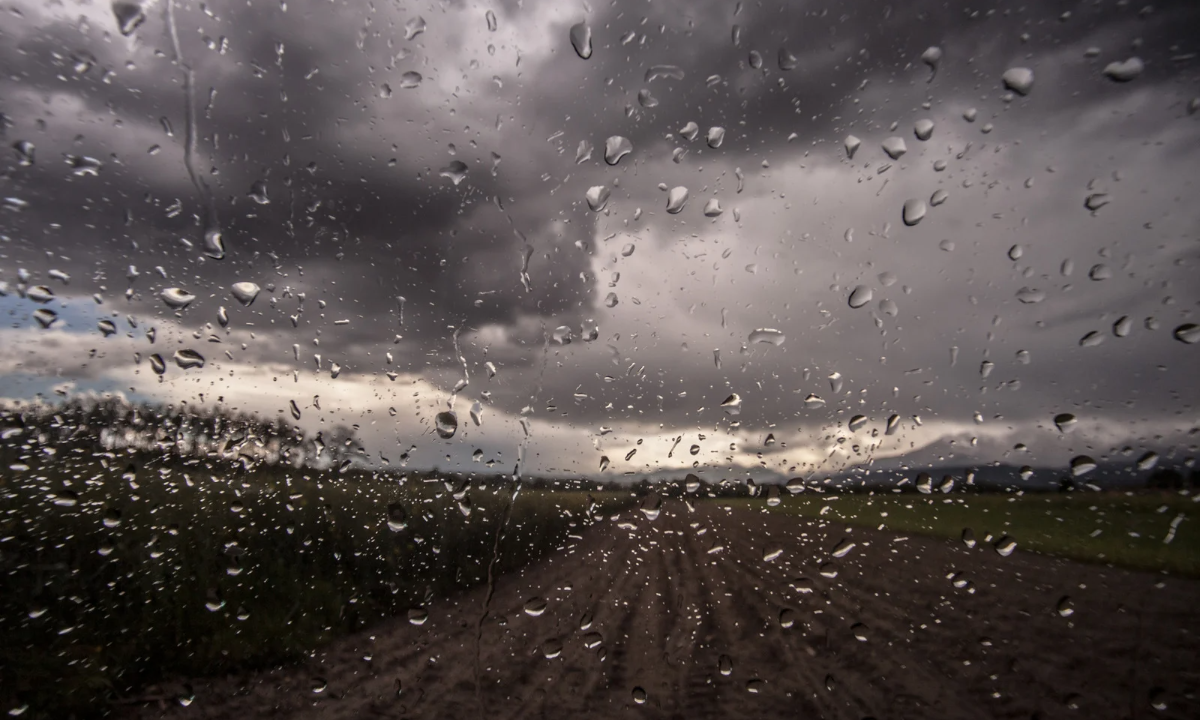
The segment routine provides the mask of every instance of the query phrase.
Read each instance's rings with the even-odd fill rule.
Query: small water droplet
[[[791,609],[784,609],[780,611],[779,620],[780,627],[787,629],[792,627],[795,623],[797,615],[795,611]]]

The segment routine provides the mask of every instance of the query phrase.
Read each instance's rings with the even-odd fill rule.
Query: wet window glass
[[[1044,3],[711,1],[5,0],[0,12],[0,712],[19,718],[495,717],[1187,718],[1200,716],[1199,381],[1200,7],[1189,1]]]

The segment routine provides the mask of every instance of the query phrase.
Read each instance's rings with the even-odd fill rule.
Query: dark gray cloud
[[[827,454],[852,415],[905,417],[901,436],[878,446],[859,436],[860,453],[835,454],[842,463],[901,452],[928,462],[954,437],[956,452],[978,462],[1004,458],[1018,442],[1047,464],[1090,443],[1175,444],[1195,422],[1197,388],[1184,375],[1194,352],[1169,334],[1196,314],[1197,212],[1187,202],[1200,134],[1187,108],[1195,89],[1200,13],[1187,1],[1142,7],[1113,4],[978,10],[958,3],[907,3],[890,7],[863,1],[836,5],[694,3],[614,4],[587,11],[541,3],[497,4],[498,32],[487,32],[482,8],[301,5],[179,4],[177,23],[184,58],[195,73],[196,165],[230,251],[223,261],[204,257],[201,238],[210,203],[184,170],[185,98],[160,2],[131,39],[120,36],[105,6],[30,7],[6,25],[0,98],[7,141],[37,144],[32,168],[4,159],[2,194],[30,202],[23,212],[4,212],[0,278],[14,284],[18,267],[44,282],[51,267],[70,272],[63,296],[105,296],[99,309],[169,328],[171,346],[222,339],[230,367],[278,364],[311,373],[315,354],[344,367],[341,383],[403,372],[447,392],[463,374],[451,340],[455,327],[473,380],[463,399],[490,391],[490,413],[510,419],[528,405],[542,424],[548,467],[575,453],[579,472],[624,441],[707,434],[703,457],[743,464],[758,449],[771,461],[788,453],[755,445],[770,431],[806,458]],[[95,377],[148,350],[139,334],[84,370],[64,361],[62,374]],[[1045,427],[1049,416],[1068,409],[1095,422],[1077,441],[1062,441]],[[901,223],[900,206],[941,189],[949,196],[913,229]],[[546,334],[565,324],[578,336],[585,319],[600,325],[598,341],[547,346]],[[1032,68],[1037,79],[1028,98],[1006,93],[1000,75],[1016,65]],[[567,42],[568,27],[588,16],[595,53],[582,61]],[[1103,66],[1131,56],[1144,60],[1145,72],[1128,84],[1108,80]],[[635,151],[612,168],[601,158],[608,135],[630,137]],[[157,298],[170,285],[199,296],[177,319]],[[227,287],[245,279],[267,288],[251,308],[238,307]],[[690,188],[684,213],[668,215],[660,184]],[[74,175],[64,156],[92,156],[105,163],[96,177]],[[643,446],[631,468],[649,473],[664,461],[665,450]],[[584,192],[601,183],[613,189],[605,212],[589,212]],[[784,346],[746,345],[758,326],[785,331]],[[879,144],[890,135],[904,136],[909,153],[889,161]],[[516,443],[515,422],[497,423],[490,448]],[[873,289],[872,304],[853,311],[845,300],[860,283]],[[735,391],[744,401],[737,428],[718,404]],[[933,81],[920,55],[932,45],[944,51]],[[914,138],[913,123],[926,116],[936,123],[928,143]],[[685,76],[645,80],[655,65],[677,65]],[[1026,306],[1015,298],[1022,286],[1045,292],[1044,302]],[[716,124],[727,130],[720,148],[706,147],[703,133]],[[1114,338],[1111,327],[1123,314],[1133,318],[1130,338]],[[454,161],[468,168],[458,185],[438,173]],[[719,199],[725,214],[711,220],[700,213],[709,197]],[[1099,191],[1111,202],[1090,214],[1083,198]],[[216,326],[217,307],[229,308],[234,335]],[[841,147],[847,133],[864,142],[852,161]],[[405,41],[405,24],[419,15],[428,29]],[[1078,347],[1093,329],[1107,336],[1099,347]],[[677,130],[696,121],[701,137],[689,143]],[[590,161],[574,162],[581,140],[594,146]],[[1095,263],[1112,270],[1108,280],[1087,279]],[[406,71],[423,75],[419,88],[403,88]],[[588,439],[602,424],[617,428],[612,436]],[[500,366],[496,381],[486,381],[485,362]],[[780,68],[781,51],[796,57],[793,69]],[[808,393],[821,395],[824,407],[805,407]],[[836,395],[827,376],[844,377]],[[520,275],[527,254],[529,291]]]

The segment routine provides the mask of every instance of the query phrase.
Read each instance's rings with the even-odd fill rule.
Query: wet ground
[[[834,525],[714,502],[689,510],[683,503],[668,503],[653,522],[634,510],[595,526],[550,559],[497,579],[484,617],[487,588],[431,604],[424,625],[403,619],[333,643],[299,665],[253,675],[188,680],[194,700],[186,708],[169,699],[187,693],[182,680],[150,691],[146,702],[119,706],[117,714],[128,717],[251,718],[727,718],[1189,718],[1200,717],[1200,606],[1200,582],[1089,565],[1017,551],[1006,557],[983,539],[976,545]]]

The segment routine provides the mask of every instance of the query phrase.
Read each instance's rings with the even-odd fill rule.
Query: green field
[[[768,510],[854,525],[948,538],[960,539],[968,527],[980,543],[990,534],[995,540],[1004,535],[1016,540],[1018,548],[1056,556],[1135,569],[1161,571],[1192,577],[1200,577],[1200,502],[1176,493],[1143,491],[1135,493],[1106,492],[1102,493],[954,494],[805,494],[783,498],[780,504]],[[764,505],[763,501],[752,499],[720,502]],[[1171,542],[1164,542],[1179,517]]]
[[[24,717],[102,716],[109,704],[138,698],[147,685],[177,675],[205,675],[272,666],[296,660],[333,639],[393,617],[437,610],[437,600],[485,582],[490,568],[496,575],[521,567],[573,542],[594,517],[633,502],[630,493],[522,489],[510,507],[515,485],[500,478],[440,478],[430,474],[386,475],[261,466],[248,471],[235,464],[173,460],[161,457],[66,452],[63,447],[57,457],[25,469],[0,471],[0,697],[5,709],[27,707]]]

